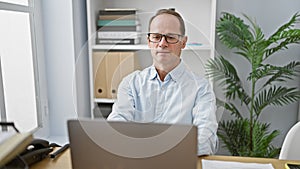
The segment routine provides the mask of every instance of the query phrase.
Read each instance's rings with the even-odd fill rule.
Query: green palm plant
[[[280,134],[279,130],[269,131],[269,123],[264,123],[259,121],[259,117],[266,107],[271,106],[283,106],[298,101],[300,97],[300,91],[295,87],[280,86],[284,83],[296,77],[300,71],[300,61],[292,61],[286,65],[282,66],[277,66],[265,63],[267,59],[280,50],[287,49],[290,44],[300,44],[300,29],[295,29],[295,24],[300,21],[300,14],[296,13],[292,17],[288,22],[280,27],[267,39],[261,29],[256,23],[247,16],[243,15],[249,23],[249,26],[240,18],[228,13],[222,13],[220,20],[217,21],[216,32],[221,42],[230,49],[234,49],[237,56],[245,57],[252,69],[245,81],[250,83],[250,91],[246,90],[236,68],[226,59],[222,56],[210,60],[206,66],[208,76],[213,78],[223,89],[226,101],[217,99],[217,103],[229,111],[234,118],[230,120],[220,122],[219,127],[218,134],[225,146],[232,155],[239,156],[272,157],[276,157],[280,153],[280,148],[275,147],[271,144],[272,140]],[[238,98],[238,104],[235,103]]]

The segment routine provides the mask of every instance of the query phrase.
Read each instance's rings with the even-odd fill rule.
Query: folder
[[[120,72],[118,68],[118,67],[120,63],[120,53],[118,52],[109,52],[106,56],[106,67],[107,65],[106,73],[107,91],[107,98],[116,98],[117,94],[117,91],[121,76],[120,77]]]
[[[93,74],[94,92],[94,97],[97,98],[106,98],[107,94],[106,79],[106,61],[105,52],[93,52]]]
[[[111,52],[103,52],[93,52],[93,66],[94,88],[94,96],[97,98],[107,98],[114,99],[117,97],[117,93],[118,87],[123,78],[135,70],[139,69],[138,59],[134,52],[130,51],[125,51],[119,52],[115,51]]]

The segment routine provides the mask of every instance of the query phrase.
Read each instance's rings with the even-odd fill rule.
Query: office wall
[[[75,118],[89,114],[88,109],[84,111],[89,106],[88,85],[88,72],[88,64],[86,60],[80,61],[80,57],[85,51],[81,49],[85,42],[86,35],[85,26],[85,21],[82,19],[85,15],[85,6],[82,6],[84,1],[60,0],[55,0],[47,1],[42,1],[42,9],[44,32],[45,49],[46,63],[47,81],[49,101],[50,136],[50,139],[59,142],[61,138],[63,140],[60,142],[67,141],[67,129],[66,122],[68,119]],[[78,115],[78,110],[84,113]],[[73,20],[73,16],[77,17]],[[73,13],[75,8],[75,14]]]
[[[300,101],[299,101],[298,114],[298,121],[300,121]]]
[[[298,0],[228,0],[217,0],[217,18],[219,18],[222,11],[226,11],[237,15],[242,17],[242,13],[246,14],[252,18],[256,18],[256,22],[260,25],[264,32],[267,37],[273,33],[277,28],[288,21],[293,14],[300,11],[300,1]],[[262,114],[261,121],[271,122],[271,129],[278,129],[281,131],[281,135],[274,140],[274,144],[280,147],[286,134],[286,133],[290,128],[296,122],[298,118],[299,107],[298,104],[300,103],[296,103],[287,106],[278,108],[274,107],[269,108]],[[226,58],[229,58],[239,71],[238,73],[243,77],[246,77],[249,71],[251,70],[250,67],[245,67],[245,61],[243,58],[237,57],[228,50],[216,39],[216,49],[219,54],[226,56]],[[300,60],[300,46],[291,45],[289,49],[283,52],[280,52],[275,56],[268,60],[268,62],[278,65],[283,65],[287,64],[291,60]],[[300,86],[300,82],[299,77],[295,79],[295,81],[287,84],[287,85]],[[230,116],[224,112],[223,119],[230,119]],[[219,154],[226,154],[226,151],[224,149],[220,149]]]
[[[88,66],[89,62],[88,57],[87,29],[86,4],[86,0],[73,0],[73,24],[74,34],[75,68],[76,85],[75,89],[77,94],[76,100],[77,110],[77,115],[80,117],[91,117],[90,109],[89,78],[89,70]]]

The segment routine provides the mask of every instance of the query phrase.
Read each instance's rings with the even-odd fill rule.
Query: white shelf
[[[114,103],[115,101],[115,99],[103,98],[96,98],[95,97],[94,102],[99,103]]]
[[[148,32],[148,23],[150,19],[159,8],[174,8],[184,17],[186,29],[186,34],[188,37],[188,44],[183,51],[182,57],[192,70],[202,75],[205,71],[203,66],[209,58],[213,58],[215,53],[214,49],[215,43],[215,30],[216,8],[216,0],[190,0],[188,4],[184,1],[171,0],[165,1],[153,0],[155,1],[141,0],[128,0],[124,1],[114,0],[87,0],[87,11],[88,37],[91,42],[89,45],[90,85],[91,107],[92,113],[97,103],[114,103],[116,99],[99,98],[95,98],[94,92],[93,57],[94,52],[103,51],[135,51],[139,61],[141,68],[151,65],[152,61],[151,53],[147,43],[147,39],[145,38],[141,39],[141,44],[133,45],[103,45],[95,44],[96,40],[97,28],[95,24],[97,20],[100,9],[109,8],[134,8],[138,9],[137,14],[141,27],[141,32]],[[202,45],[196,43],[201,41]]]
[[[140,44],[136,45],[93,45],[92,48],[94,50],[135,50],[133,51],[140,50],[149,50],[149,48],[147,44]],[[192,45],[187,45],[185,49],[183,50],[211,50],[211,47],[208,45],[198,45],[200,46]]]
[[[96,45],[92,46],[92,49],[97,50],[147,50],[149,49],[147,45],[145,44],[140,44],[138,45]]]
[[[211,46],[207,45],[198,45],[200,46],[196,45],[188,45],[183,49],[186,50],[210,50],[213,48]]]

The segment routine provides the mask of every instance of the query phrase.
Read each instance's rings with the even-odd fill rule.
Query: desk
[[[200,160],[198,160],[198,169],[201,169],[201,159],[213,160],[226,161],[239,162],[256,163],[270,163],[273,165],[274,169],[283,169],[286,167],[284,166],[286,162],[297,162],[299,163],[300,161],[285,160],[281,160],[272,158],[260,158],[248,157],[230,156],[222,156],[212,155],[214,156],[209,156],[199,157]]]
[[[70,148],[69,148],[66,150],[60,155],[54,159],[48,158],[45,159],[37,163],[30,166],[30,169],[72,169],[71,160]]]
[[[215,155],[211,156],[207,156],[199,157],[198,164],[198,168],[196,169],[202,169],[201,164],[201,159],[213,160],[228,161],[244,162],[255,163],[271,163],[275,169],[284,169],[284,164],[287,162],[300,162],[300,161],[281,160],[268,158],[260,158],[244,157],[226,156],[222,156]],[[72,169],[71,164],[71,162],[70,149],[67,149],[64,153],[55,159],[52,159],[48,158],[31,166],[30,169]]]

